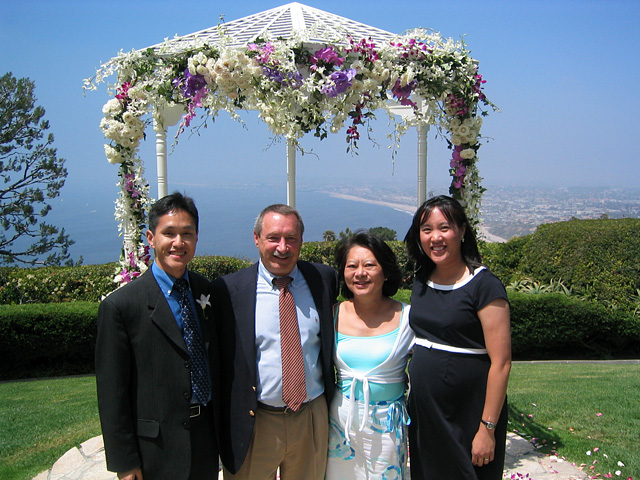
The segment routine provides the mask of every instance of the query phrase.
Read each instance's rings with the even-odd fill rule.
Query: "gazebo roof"
[[[169,40],[161,45],[173,47],[172,49],[185,50],[196,44],[205,42],[211,44],[218,43],[221,39],[221,34],[229,39],[229,46],[245,46],[258,38],[264,37],[288,39],[305,32],[310,43],[344,43],[347,33],[356,39],[370,38],[375,42],[385,42],[396,36],[395,34],[330,13],[295,2],[241,18],[197,32]],[[161,44],[157,44],[150,48],[159,48]]]

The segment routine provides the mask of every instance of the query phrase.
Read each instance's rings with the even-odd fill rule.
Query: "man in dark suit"
[[[337,296],[337,274],[331,267],[298,260],[304,228],[301,217],[295,209],[279,204],[266,207],[255,222],[254,239],[260,255],[259,262],[250,267],[218,279],[212,283],[214,316],[219,329],[221,372],[221,458],[223,462],[225,479],[275,479],[278,468],[281,480],[324,479],[328,438],[328,405],[333,393],[335,381],[332,359],[334,340],[332,308]],[[287,343],[281,321],[288,316],[280,314],[288,289],[292,296],[291,308],[300,354],[281,354]],[[294,376],[303,392],[298,401],[283,398],[291,375],[285,374],[285,366],[294,355],[300,357],[299,373]]]
[[[187,271],[187,265],[194,255],[198,238],[198,212],[191,198],[175,193],[159,200],[150,211],[147,238],[155,253],[155,262],[142,276],[112,293],[104,299],[99,308],[96,353],[96,372],[99,411],[106,454],[107,468],[117,473],[119,479],[136,480],[212,480],[218,478],[218,453],[214,426],[217,422],[219,391],[217,340],[212,323],[209,281],[196,273]]]

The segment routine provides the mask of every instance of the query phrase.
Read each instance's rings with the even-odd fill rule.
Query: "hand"
[[[117,473],[117,476],[119,480],[143,480],[143,478],[142,473],[140,468],[136,468],[125,472],[121,472]]]
[[[485,426],[481,424],[479,429],[474,438],[472,444],[472,463],[477,466],[482,467],[494,460],[495,446],[495,438],[492,432],[490,432]]]

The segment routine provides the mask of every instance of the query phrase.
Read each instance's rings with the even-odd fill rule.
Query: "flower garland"
[[[191,123],[199,110],[213,118],[225,110],[236,120],[240,109],[256,110],[273,134],[297,143],[302,136],[310,132],[321,139],[346,127],[347,151],[356,151],[361,129],[377,110],[385,110],[395,126],[394,140],[398,139],[410,127],[407,119],[398,120],[390,111],[389,99],[414,109],[414,122],[435,125],[441,131],[446,130],[452,152],[450,194],[462,202],[474,226],[478,226],[481,195],[484,190],[476,167],[482,117],[495,107],[482,92],[483,80],[464,43],[442,38],[438,33],[417,29],[379,46],[368,39],[355,40],[348,35],[332,44],[309,48],[308,37],[302,34],[287,40],[259,39],[243,48],[229,47],[226,37],[214,45],[198,38],[186,49],[166,40],[159,48],[123,53],[100,68],[92,79],[85,80],[85,89],[97,89],[96,85],[117,72],[118,78],[115,97],[106,103],[101,128],[111,143],[104,146],[108,162],[119,164],[121,194],[116,206],[116,214],[124,240],[124,251],[116,281],[126,283],[145,270],[149,261],[148,248],[143,247],[143,231],[150,200],[141,162],[136,153],[146,125],[142,119],[153,106],[181,104],[186,112],[178,128],[176,139]]]

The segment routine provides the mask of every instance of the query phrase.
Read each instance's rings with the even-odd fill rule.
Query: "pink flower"
[[[116,94],[116,98],[122,101],[124,101],[128,100],[128,90],[129,90],[131,86],[131,82],[126,82],[122,84],[122,85],[118,90],[118,94]]]
[[[344,59],[338,56],[338,54],[332,49],[334,48],[330,46],[319,50],[314,53],[311,58],[311,64],[316,65],[321,62],[329,66],[336,66],[340,67],[344,63]]]

